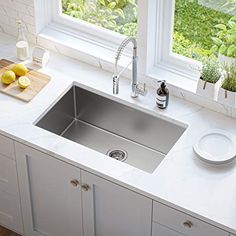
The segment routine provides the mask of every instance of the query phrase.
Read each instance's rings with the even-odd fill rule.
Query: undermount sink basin
[[[109,158],[113,158],[121,161],[147,172],[152,173],[170,150],[183,133],[185,129],[184,125],[178,125],[156,117],[96,94],[76,86],[73,86],[35,125],[59,135],[104,154]]]

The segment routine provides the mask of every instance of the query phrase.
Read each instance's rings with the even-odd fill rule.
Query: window
[[[220,37],[221,39],[220,33],[226,30],[228,23],[232,17],[236,12],[236,1],[220,0],[176,0],[175,3],[174,29],[173,40],[173,44],[172,46],[173,52],[193,59],[200,60],[204,57],[213,56],[217,50],[217,46],[221,46]],[[234,36],[236,32],[235,30]],[[233,25],[233,19],[232,22]]]
[[[212,56],[216,58],[219,53],[225,55],[236,55],[236,19],[235,15],[236,11],[236,0],[230,0],[149,0],[146,9],[146,13],[147,21],[145,27],[147,27],[147,37],[143,47],[147,48],[146,57],[146,63],[149,74],[163,76],[163,74],[168,74],[167,79],[168,77],[177,78],[183,77],[196,81],[199,76],[199,72],[200,62],[203,56]],[[152,6],[156,3],[155,12]],[[155,22],[156,29],[152,28]],[[151,52],[154,48],[155,53]]]
[[[82,20],[94,25],[105,28],[124,35],[129,36],[137,36],[137,0],[61,0],[62,7],[61,12],[76,19]]]
[[[138,9],[137,4],[137,0],[52,0],[51,6],[53,14],[51,23],[55,24],[60,27],[64,27],[65,31],[75,34],[81,38],[83,38],[101,46],[111,48],[116,48],[119,43],[127,36],[136,36],[137,32],[137,13]]]

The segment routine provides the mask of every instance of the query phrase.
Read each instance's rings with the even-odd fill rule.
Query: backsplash
[[[18,20],[22,20],[25,24],[27,32],[27,37],[29,41],[34,43],[35,41],[35,34],[36,32],[35,27],[35,23],[34,0],[0,0],[0,31],[9,34],[13,36],[17,36],[17,28],[16,21]]]
[[[236,108],[234,107],[229,106],[207,98],[203,97],[202,96],[192,92],[184,90],[185,89],[174,87],[176,86],[170,86],[170,88],[171,94],[175,96],[176,97],[181,98],[192,103],[196,104],[209,109],[216,112],[223,114],[232,118],[236,118]]]

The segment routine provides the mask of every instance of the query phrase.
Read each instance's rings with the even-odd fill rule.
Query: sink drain
[[[126,160],[128,156],[128,153],[124,150],[115,148],[110,150],[107,152],[107,154],[108,156],[119,161],[123,161],[122,162]]]

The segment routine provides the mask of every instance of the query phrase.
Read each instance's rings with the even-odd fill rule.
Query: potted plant
[[[208,98],[212,99],[216,99],[217,95],[220,85],[220,81],[221,75],[220,66],[218,62],[210,59],[208,58],[203,61],[201,70],[200,71],[201,73],[200,78],[197,85],[197,89],[196,92],[201,95]]]
[[[219,24],[215,25],[215,28],[219,30],[216,34],[216,37],[212,37],[214,44],[210,51],[213,53],[218,53],[218,57],[220,62],[223,64],[231,64],[236,63],[236,43],[235,45],[236,37],[236,15],[229,20],[227,24]]]
[[[235,107],[236,103],[236,64],[226,64],[224,67],[224,79],[222,84],[219,90],[218,98],[218,102]]]

